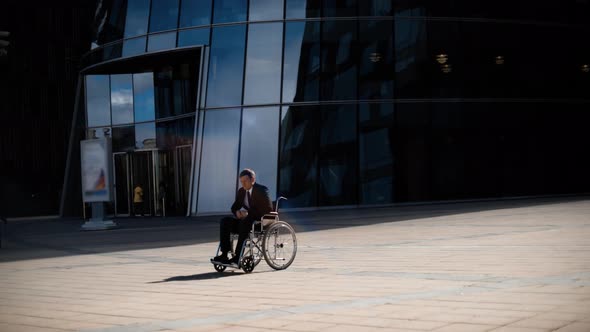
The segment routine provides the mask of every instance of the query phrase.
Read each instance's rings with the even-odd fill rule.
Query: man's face
[[[256,179],[248,177],[247,175],[245,176],[240,177],[240,182],[242,186],[245,190],[250,190],[252,187]]]

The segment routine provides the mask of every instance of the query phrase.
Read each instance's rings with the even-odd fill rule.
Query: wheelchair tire
[[[226,267],[226,266],[215,264],[214,263],[214,267],[217,272],[221,272],[220,273],[225,271]]]
[[[251,273],[254,269],[256,265],[255,264],[255,259],[251,256],[247,256],[242,259],[241,266],[242,270],[246,273]]]
[[[295,258],[297,250],[297,242],[295,232],[287,222],[279,221],[274,223],[265,231],[262,246],[262,248],[265,260],[270,267],[276,270],[282,270],[287,268],[291,265]]]

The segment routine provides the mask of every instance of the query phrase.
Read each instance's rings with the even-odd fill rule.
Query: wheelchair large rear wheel
[[[264,257],[269,266],[276,270],[282,270],[288,268],[292,263],[295,258],[297,250],[297,243],[295,233],[292,227],[287,222],[279,221],[274,223],[265,231],[262,246]]]

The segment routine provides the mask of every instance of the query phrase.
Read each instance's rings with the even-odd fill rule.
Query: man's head
[[[246,168],[240,172],[240,182],[242,186],[245,190],[250,190],[255,182],[255,173],[252,169],[248,169]]]

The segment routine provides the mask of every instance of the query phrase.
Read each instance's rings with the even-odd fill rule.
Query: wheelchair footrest
[[[212,259],[210,259],[210,262],[214,265],[224,266],[224,267],[237,269],[241,268],[236,264],[232,263],[223,263],[215,261]]]

